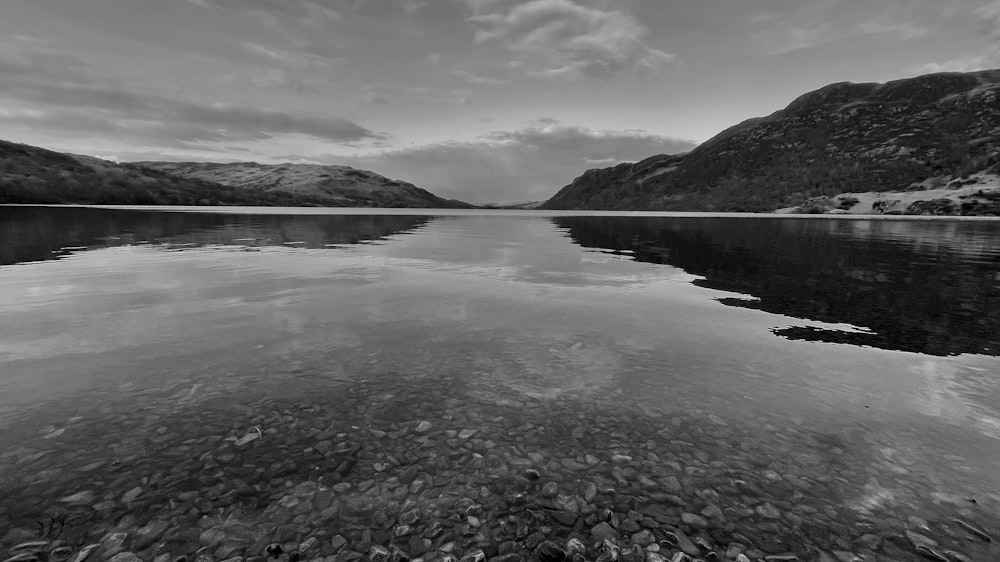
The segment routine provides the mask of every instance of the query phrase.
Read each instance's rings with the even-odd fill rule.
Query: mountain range
[[[546,202],[542,209],[582,209],[767,212],[782,209],[804,212],[882,212],[928,214],[1000,214],[1000,181],[1000,69],[968,73],[938,73],[884,83],[836,83],[800,96],[785,108],[765,117],[749,119],[724,131],[685,154],[652,156],[641,161],[586,171]]]
[[[1000,69],[966,73],[938,73],[884,83],[836,83],[802,95],[780,111],[734,125],[687,153],[656,156],[608,168],[588,170],[541,205],[541,209],[559,209],[923,214],[1000,214]],[[412,184],[346,166],[301,164],[158,162],[119,163],[0,140],[0,203],[45,203],[470,208],[471,204],[441,198]],[[492,205],[501,208],[528,209],[540,206],[536,201]]]
[[[467,208],[472,206],[460,201],[444,199],[409,183],[390,179],[373,172],[342,166],[326,166],[306,164],[265,165],[252,162],[219,164],[213,163],[157,162],[118,163],[89,156],[62,153],[22,144],[0,141],[0,203],[68,203],[91,204],[315,206],[364,207]]]

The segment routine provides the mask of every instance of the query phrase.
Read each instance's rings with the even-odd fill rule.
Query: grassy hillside
[[[137,165],[187,179],[209,181],[231,187],[244,189],[256,194],[284,193],[313,200],[325,205],[340,206],[406,207],[429,208],[470,207],[470,205],[458,201],[442,199],[425,190],[406,182],[390,179],[370,171],[357,169],[346,166],[303,164],[282,164],[270,165],[253,162],[222,163],[163,162],[136,162]]]
[[[813,198],[850,192],[919,190],[945,186],[976,174],[989,175],[1000,167],[1000,70],[970,73],[941,73],[880,84],[837,83],[799,97],[784,109],[766,117],[752,119],[730,128],[686,154],[653,156],[639,162],[598,170],[589,170],[546,202],[543,209],[625,209],[720,211],[768,211],[802,204]]]
[[[333,196],[328,190],[276,185],[266,189],[258,185],[212,181],[225,178],[201,177],[197,174],[182,174],[174,163],[116,163],[92,157],[61,153],[37,147],[0,140],[0,203],[45,204],[202,205],[295,206],[440,207],[469,207],[465,203],[445,200],[409,184],[389,180],[371,172],[355,170],[365,178],[378,177],[388,185],[378,189],[342,189]],[[232,166],[225,164],[187,164],[195,167]]]

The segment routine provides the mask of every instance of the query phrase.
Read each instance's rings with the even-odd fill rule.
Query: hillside
[[[442,199],[425,190],[408,183],[390,179],[370,171],[335,165],[291,164],[266,165],[253,162],[227,163],[157,162],[135,162],[139,166],[182,178],[212,182],[235,188],[243,189],[255,194],[284,193],[317,201],[324,205],[335,206],[408,207],[435,208],[472,207],[459,201]]]
[[[292,165],[280,166],[263,166],[255,164],[223,164],[117,163],[92,157],[62,153],[37,147],[0,140],[0,203],[57,204],[218,205],[290,206],[449,207],[470,207],[466,203],[445,200],[409,184],[393,181],[373,173],[349,168]],[[243,176],[233,173],[187,173],[191,170],[214,168],[225,170],[272,169],[271,180],[235,181]],[[343,170],[338,176],[322,177],[323,170],[335,168]],[[284,182],[281,169],[286,167],[295,171]],[[332,180],[342,176],[353,178],[349,180]],[[340,187],[329,188],[331,182]]]
[[[586,171],[544,204],[543,209],[683,210],[698,211],[769,211],[800,206],[799,210],[817,212],[837,208],[841,212],[878,212],[890,204],[875,202],[875,208],[861,209],[848,193],[874,192],[886,195],[875,199],[893,203],[892,192],[973,187],[961,196],[932,198],[891,212],[950,214],[1000,214],[1000,193],[993,179],[1000,169],[1000,69],[970,73],[939,73],[880,84],[836,83],[806,94],[770,116],[751,119],[728,129],[686,154],[653,156],[639,162]]]

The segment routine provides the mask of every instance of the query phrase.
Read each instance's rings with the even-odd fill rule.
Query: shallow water
[[[24,550],[58,558],[98,543],[97,558],[132,552],[144,559],[257,557],[271,541],[311,558],[355,560],[381,545],[430,560],[482,550],[487,557],[528,557],[542,540],[582,539],[592,560],[608,527],[629,556],[634,543],[670,558],[690,536],[703,557],[796,555],[802,560],[858,559],[917,560],[919,544],[956,559],[997,560],[1000,549],[954,520],[958,519],[1000,540],[1000,232],[997,221],[901,220],[454,212],[438,215],[352,210],[178,212],[67,208],[0,207],[0,532],[0,548],[41,539]]]

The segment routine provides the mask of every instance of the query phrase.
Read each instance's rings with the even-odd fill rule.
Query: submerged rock
[[[563,562],[566,558],[566,552],[558,545],[552,541],[544,541],[536,548],[535,553],[541,562]]]

